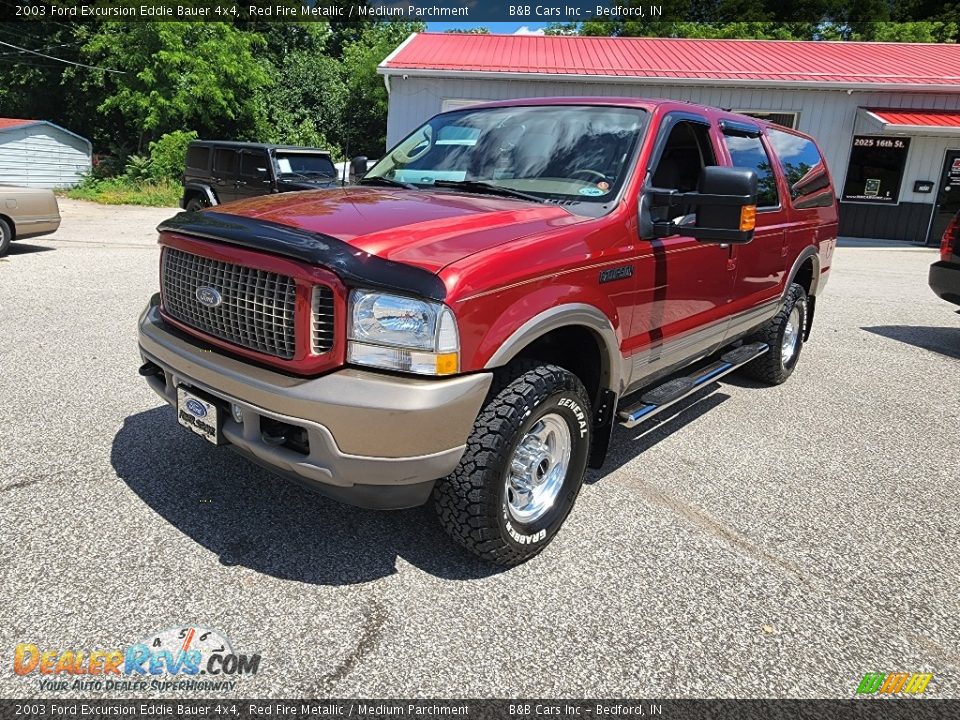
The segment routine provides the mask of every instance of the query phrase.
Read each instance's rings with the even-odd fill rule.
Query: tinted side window
[[[775,175],[769,158],[759,136],[748,136],[736,134],[725,134],[724,138],[734,166],[751,169],[756,172],[758,180],[758,197],[757,204],[758,208],[776,207],[779,203]]]
[[[188,148],[186,156],[186,167],[206,170],[209,168],[210,156],[210,148],[205,146],[193,146]]]
[[[238,152],[234,150],[224,149],[219,149],[215,151],[214,160],[214,171],[219,174],[228,175],[236,175],[238,168]]]
[[[782,168],[789,187],[794,207],[801,209],[819,206],[830,206],[835,202],[824,162],[814,142],[793,134],[771,129],[767,131],[767,135]]]
[[[244,152],[242,156],[241,169],[241,174],[246,177],[259,178],[265,176],[268,165],[268,159],[266,153],[258,152]]]

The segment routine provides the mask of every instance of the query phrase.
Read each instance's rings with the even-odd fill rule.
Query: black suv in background
[[[320,189],[334,186],[338,180],[337,170],[328,151],[313,148],[241,142],[215,141],[194,141],[189,144],[185,159],[184,188],[181,207],[189,211],[260,195],[290,191]]]
[[[933,264],[930,269],[929,276],[929,285],[938,296],[949,302],[960,305],[960,213],[958,213],[946,228],[942,237],[940,251],[940,261]]]

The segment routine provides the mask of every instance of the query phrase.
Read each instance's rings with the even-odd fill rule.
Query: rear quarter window
[[[834,205],[835,198],[821,154],[813,141],[794,134],[768,128],[767,137],[776,154],[790,191],[791,201],[795,208],[801,209]]]

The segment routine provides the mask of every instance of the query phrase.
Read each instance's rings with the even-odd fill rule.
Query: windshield
[[[328,155],[313,153],[307,153],[277,152],[275,157],[278,175],[297,175],[314,179],[335,179],[337,175],[336,168]]]
[[[444,189],[456,188],[456,183],[483,183],[528,194],[552,202],[603,204],[615,199],[629,172],[632,158],[647,122],[647,113],[642,109],[599,106],[509,107],[461,110],[436,116],[419,128],[394,148],[366,174],[364,179],[379,178],[424,188],[441,182]]]

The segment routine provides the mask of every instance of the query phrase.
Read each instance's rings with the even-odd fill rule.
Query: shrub
[[[120,154],[94,155],[91,170],[89,174],[93,179],[101,179],[118,176],[124,173],[126,163],[124,159],[127,156]]]
[[[183,174],[187,145],[198,138],[196,131],[186,131],[178,130],[164,135],[157,140],[149,144],[151,166],[150,175],[153,179],[160,180],[166,179],[173,180],[179,180]]]
[[[101,179],[85,178],[79,185],[65,191],[66,196],[75,199],[86,200],[109,205],[124,204],[160,207],[176,207],[182,193],[181,185],[168,180],[154,181],[133,181],[124,177]]]
[[[125,174],[128,179],[135,182],[149,179],[151,176],[151,161],[149,157],[138,155],[132,155],[128,158],[125,170]]]

